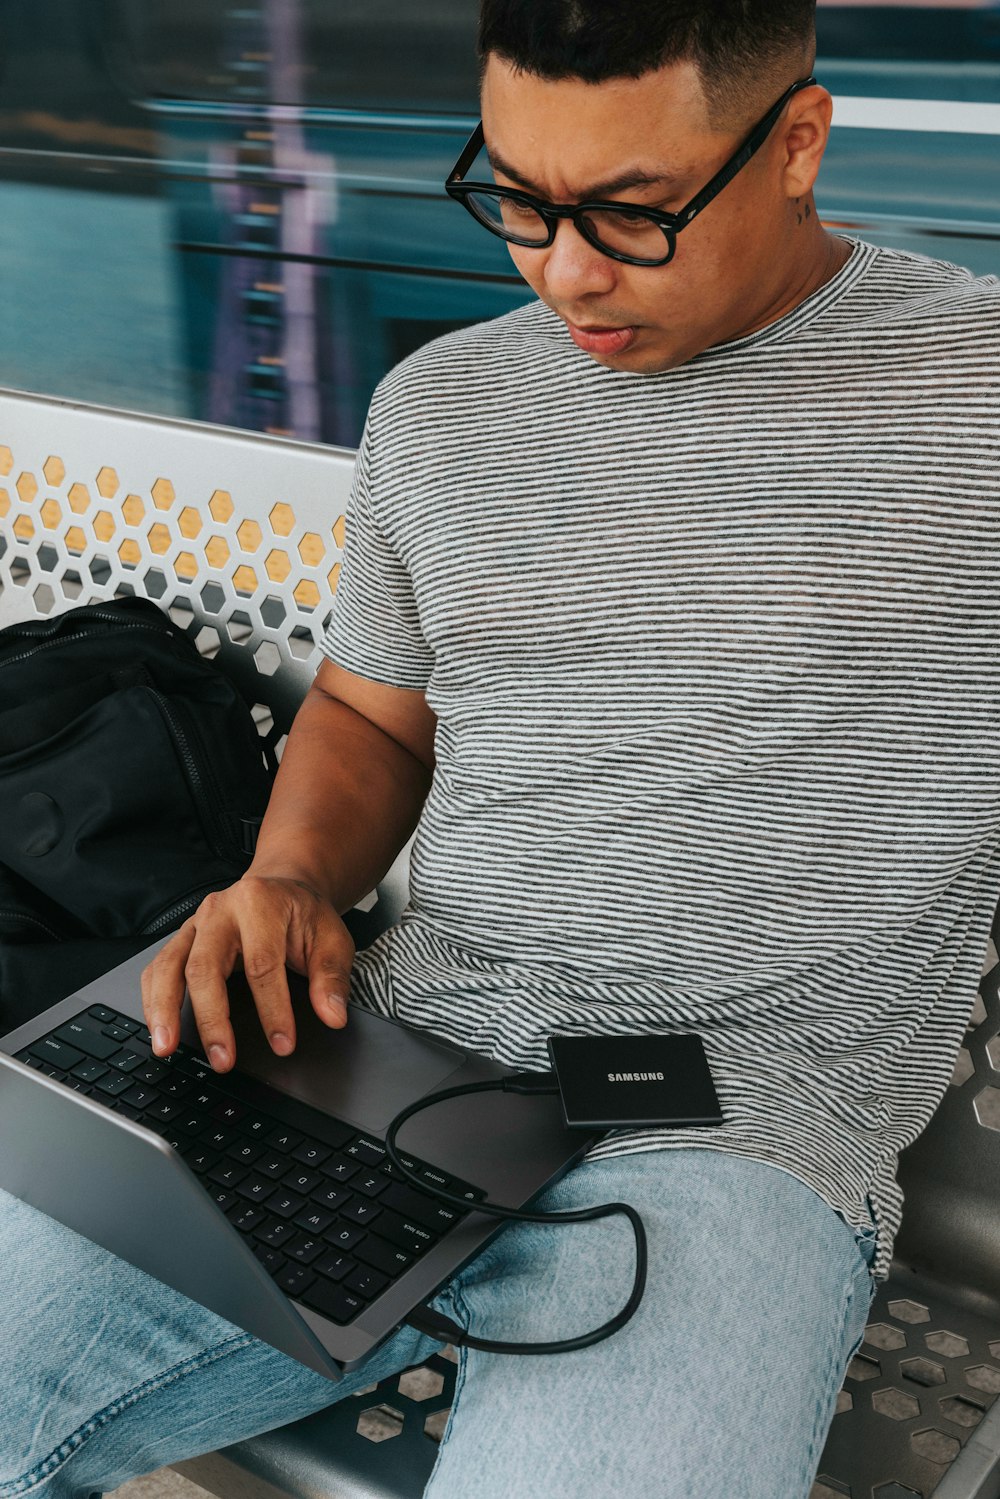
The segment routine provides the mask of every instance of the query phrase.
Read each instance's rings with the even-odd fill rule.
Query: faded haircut
[[[577,78],[594,84],[621,77],[636,77],[674,62],[691,60],[698,68],[713,124],[725,129],[753,116],[797,78],[812,70],[815,54],[815,0],[654,0],[482,0],[478,41],[481,66],[494,53],[522,71],[550,80]]]

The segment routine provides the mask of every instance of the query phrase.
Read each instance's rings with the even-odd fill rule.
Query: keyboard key
[[[93,1083],[108,1071],[107,1064],[89,1058],[85,1058],[72,1068],[72,1075],[84,1083]]]
[[[65,1070],[69,1070],[84,1061],[84,1053],[66,1041],[53,1035],[31,1044],[28,1050],[43,1065],[58,1066]]]
[[[139,1068],[135,1069],[134,1075],[140,1080],[155,1086],[168,1076],[168,1069],[159,1062],[150,1060],[142,1064]]]
[[[447,1190],[451,1190],[452,1178],[433,1167],[423,1167],[418,1170],[418,1175],[431,1187],[439,1187]]]
[[[277,1150],[290,1153],[302,1143],[304,1137],[283,1126],[278,1126],[267,1136],[266,1143]]]
[[[213,1070],[203,1058],[185,1052],[174,1053],[174,1065],[185,1075],[191,1078],[195,1082],[203,1085],[210,1084],[215,1075]]]
[[[276,1180],[283,1176],[288,1168],[288,1157],[273,1152],[263,1154],[256,1164],[258,1172],[267,1176],[272,1180]]]
[[[269,1217],[267,1221],[255,1231],[255,1236],[258,1240],[272,1248],[279,1248],[297,1236],[297,1231],[290,1223],[284,1222],[279,1219]]]
[[[334,1220],[334,1214],[308,1206],[294,1220],[297,1226],[305,1232],[313,1234],[322,1234]]]
[[[345,1288],[366,1300],[370,1300],[381,1293],[390,1283],[388,1278],[374,1270],[361,1266],[348,1275],[344,1282]]]
[[[171,1122],[181,1111],[181,1105],[162,1098],[149,1111],[151,1116],[162,1122]]]
[[[248,1165],[253,1165],[263,1153],[263,1146],[238,1138],[227,1148],[226,1154],[233,1159]]]
[[[425,1228],[388,1210],[383,1211],[377,1223],[377,1232],[384,1238],[410,1254],[421,1254],[435,1242],[434,1236]]]
[[[235,1129],[216,1125],[202,1135],[204,1140],[211,1148],[221,1151],[227,1149],[239,1138]]]
[[[102,1027],[102,1034],[112,1039],[120,1042],[126,1040],[131,1032],[116,1023],[114,1024],[107,1024]]]
[[[275,1192],[274,1183],[255,1174],[251,1174],[238,1187],[239,1195],[249,1201],[257,1203],[262,1203],[269,1200]]]
[[[305,1196],[312,1192],[320,1183],[321,1179],[319,1173],[306,1170],[297,1167],[291,1171],[287,1172],[283,1178],[284,1184],[289,1188]]]
[[[300,1212],[305,1205],[305,1199],[298,1195],[279,1188],[269,1203],[269,1210],[278,1217],[285,1219],[290,1219]]]
[[[277,1285],[290,1296],[296,1298],[300,1298],[317,1281],[314,1273],[301,1264],[290,1264],[274,1276]]]
[[[133,1082],[131,1076],[123,1073],[109,1071],[104,1077],[98,1080],[95,1086],[101,1093],[111,1097],[115,1097],[133,1087]]]
[[[275,1249],[271,1249],[266,1245],[261,1243],[254,1246],[253,1252],[264,1267],[270,1274],[275,1275],[287,1262],[284,1255]]]
[[[231,1125],[237,1123],[247,1112],[246,1107],[234,1100],[223,1097],[221,1101],[210,1110],[211,1117],[220,1123]]]
[[[325,1240],[331,1247],[342,1250],[349,1250],[361,1242],[364,1236],[364,1230],[354,1225],[338,1222],[324,1234]]]
[[[175,1121],[177,1129],[191,1136],[201,1135],[208,1121],[204,1114],[193,1112],[186,1106],[177,1115]]]
[[[230,1209],[227,1215],[240,1232],[250,1233],[266,1220],[267,1214],[261,1209],[250,1204],[244,1204]]]
[[[190,1167],[197,1175],[202,1175],[211,1169],[218,1162],[219,1158],[214,1152],[189,1144],[182,1147],[182,1154]]]
[[[366,1224],[377,1218],[381,1212],[379,1205],[369,1199],[357,1198],[341,1210],[341,1217],[360,1224]]]
[[[124,1072],[130,1073],[142,1065],[143,1059],[135,1051],[124,1049],[108,1059],[110,1065],[115,1067]]]
[[[92,1005],[87,1012],[87,1013],[102,1024],[118,1023],[119,1019],[117,1013],[105,1006],[101,1005]]]
[[[209,1180],[228,1189],[233,1189],[241,1183],[248,1175],[246,1169],[224,1159],[218,1162],[208,1173]]]
[[[100,1030],[78,1020],[72,1020],[57,1029],[55,1035],[58,1039],[78,1048],[81,1052],[99,1060],[106,1060],[121,1050],[120,1043],[102,1035]]]
[[[345,1254],[335,1251],[329,1251],[314,1261],[311,1268],[316,1272],[335,1282],[341,1280],[351,1271],[356,1268],[357,1262]]]
[[[321,1207],[335,1210],[353,1199],[351,1195],[347,1190],[323,1181],[318,1188],[312,1193],[312,1200]]]
[[[375,1142],[364,1138],[360,1138],[347,1147],[344,1153],[369,1166],[379,1166],[385,1158],[385,1147]]]
[[[274,1127],[274,1120],[267,1117],[258,1115],[249,1115],[240,1121],[239,1130],[243,1136],[266,1143],[267,1136]]]
[[[323,1174],[339,1182],[346,1182],[356,1175],[360,1168],[358,1163],[339,1154],[328,1161],[323,1168]]]
[[[211,1193],[214,1202],[224,1211],[237,1204],[238,1200],[233,1192],[220,1188]]]
[[[284,1246],[284,1252],[292,1259],[303,1264],[309,1264],[321,1254],[327,1248],[321,1240],[305,1234],[301,1234]]]
[[[377,1232],[373,1231],[367,1235],[363,1242],[354,1251],[357,1258],[390,1276],[396,1276],[412,1264],[412,1257],[399,1248],[378,1237]]]
[[[133,1084],[130,1079],[130,1085],[128,1089],[123,1095],[124,1101],[136,1108],[142,1110],[155,1104],[159,1096],[156,1090],[142,1084]]]
[[[306,1140],[292,1151],[293,1159],[304,1166],[313,1167],[321,1165],[331,1156],[332,1152],[328,1147],[307,1141]]]
[[[195,1085],[192,1081],[173,1069],[171,1073],[157,1085],[164,1094],[178,1099],[185,1098],[193,1091]]]
[[[352,1320],[363,1309],[364,1303],[356,1296],[320,1278],[304,1292],[301,1298],[306,1304],[337,1323],[344,1324]]]
[[[398,1183],[392,1183],[380,1199],[381,1205],[391,1208],[403,1216],[411,1218],[423,1226],[438,1234],[443,1233],[463,1216],[460,1210],[439,1203],[412,1188]]]
[[[358,1175],[352,1183],[352,1190],[372,1199],[379,1197],[390,1185],[389,1180],[380,1172],[374,1173],[366,1172]]]
[[[114,1024],[131,1035],[136,1034],[140,1029],[140,1024],[129,1017],[118,1015],[115,1020]]]

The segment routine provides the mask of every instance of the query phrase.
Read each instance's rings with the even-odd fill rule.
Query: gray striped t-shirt
[[[545,1068],[548,1033],[696,1031],[703,1037],[726,1119],[722,1127],[619,1133],[594,1154],[699,1145],[766,1161],[799,1177],[855,1226],[877,1225],[876,1278],[885,1278],[901,1208],[895,1157],[925,1126],[947,1085],[972,1005],[1000,886],[1000,283],[942,263],[858,243],[835,279],[775,324],[657,375],[609,371],[575,348],[560,320],[540,303],[431,343],[394,370],[376,391],[358,460],[341,582],[324,651],[352,673],[425,692],[438,718],[436,772],[416,838],[410,904],[400,924],[357,960],[357,996],[376,1008],[518,1067]]]

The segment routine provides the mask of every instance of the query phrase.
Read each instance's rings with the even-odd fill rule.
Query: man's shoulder
[[[896,249],[869,247],[874,252],[870,272],[858,284],[851,313],[874,328],[880,325],[887,329],[909,329],[919,336],[941,335],[953,345],[965,342],[983,354],[982,339],[1000,331],[1000,278],[994,274],[979,274],[956,263]],[[994,338],[990,349],[995,358],[1000,348]]]

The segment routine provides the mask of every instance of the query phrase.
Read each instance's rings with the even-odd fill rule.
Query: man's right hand
[[[295,1025],[285,966],[308,977],[310,1001],[319,1018],[334,1029],[345,1026],[354,943],[336,909],[312,888],[292,878],[246,874],[237,884],[208,896],[147,967],[142,976],[143,1009],[156,1055],[169,1056],[179,1044],[179,1018],[187,986],[203,1048],[214,1070],[225,1073],[235,1065],[235,1039],[230,1021],[226,979],[241,963],[263,1027],[275,1054],[288,1055],[295,1047]]]

